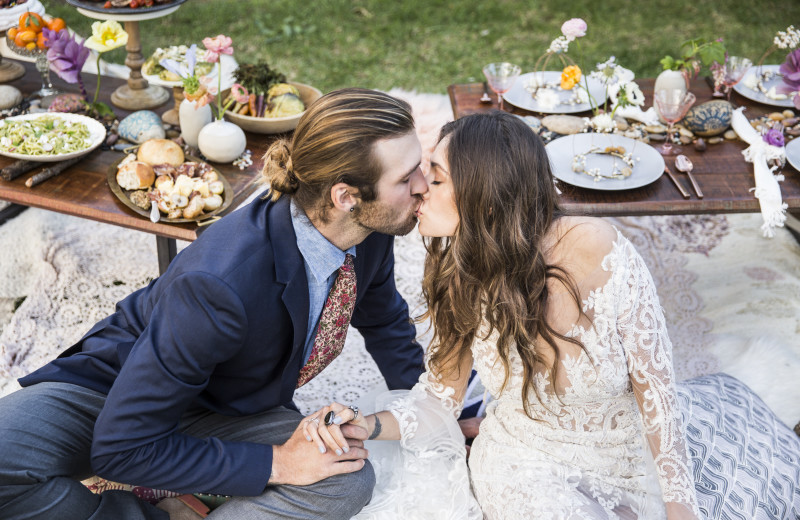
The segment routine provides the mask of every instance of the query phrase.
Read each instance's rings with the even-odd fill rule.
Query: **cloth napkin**
[[[763,141],[762,137],[751,125],[743,113],[743,108],[741,107],[733,111],[732,126],[738,136],[750,146],[742,152],[746,161],[752,163],[754,167],[755,187],[751,189],[759,201],[762,217],[764,222],[761,228],[763,236],[772,238],[776,227],[783,227],[787,217],[786,212],[788,205],[783,202],[778,181],[784,180],[784,175],[773,175],[774,167],[770,168],[767,162],[773,159],[785,160],[785,148],[774,146]]]

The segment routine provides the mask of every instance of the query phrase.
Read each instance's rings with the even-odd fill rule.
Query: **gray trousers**
[[[7,520],[37,519],[46,520],[156,519],[168,520],[167,513],[139,499],[130,492],[112,490],[95,495],[79,482],[93,475],[90,463],[90,450],[95,421],[105,403],[106,395],[79,386],[63,383],[41,383],[23,389],[0,399],[0,518]],[[369,462],[358,472],[331,477],[309,486],[268,486],[264,493],[255,497],[235,497],[211,513],[208,518],[221,520],[280,519],[350,519],[370,500],[375,480],[373,469]],[[209,412],[189,413],[181,418],[179,429],[184,433],[201,438],[212,437],[233,441],[281,444],[291,436],[302,418],[301,413],[281,407],[257,415],[242,417],[229,417]]]

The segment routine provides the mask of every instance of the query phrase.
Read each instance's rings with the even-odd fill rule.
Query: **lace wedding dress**
[[[702,383],[677,389],[673,377],[671,346],[652,277],[634,247],[617,231],[616,240],[597,268],[577,283],[586,316],[565,312],[568,295],[553,294],[549,321],[555,328],[581,341],[586,351],[563,341],[561,364],[555,390],[541,373],[533,377],[542,402],[532,395],[528,402],[532,418],[525,414],[522,399],[522,365],[513,346],[508,359],[513,370],[507,382],[494,335],[476,340],[471,348],[476,370],[492,399],[472,448],[467,469],[462,437],[455,421],[461,411],[462,384],[438,381],[427,371],[411,391],[384,396],[376,409],[389,409],[399,422],[402,438],[394,453],[374,453],[388,448],[369,446],[378,481],[373,500],[356,519],[418,518],[455,519],[652,519],[671,518],[718,518],[724,501],[733,499],[736,512],[742,501],[736,497],[762,496],[776,471],[761,471],[757,482],[727,482],[737,471],[720,470],[719,460],[729,467],[728,453],[717,457],[715,435],[744,439],[730,450],[735,458],[737,450],[750,451],[747,442],[759,445],[746,430],[758,427],[745,419],[731,422],[730,417],[752,412],[750,418],[771,413],[745,386],[729,376],[707,376],[706,387]],[[764,461],[764,450],[752,457],[765,467],[782,458],[781,476],[799,481],[800,441],[773,416],[773,422],[762,427],[766,444],[787,443],[785,451],[777,445]],[[788,488],[787,511],[800,511],[800,489]],[[689,427],[691,446],[687,447],[686,421],[695,421],[701,426]],[[698,508],[698,490],[705,484],[702,508]],[[727,384],[731,401],[719,398]],[[747,394],[754,405],[740,408]],[[741,431],[721,432],[730,423]],[[755,514],[751,518],[785,518]],[[714,478],[704,478],[710,468]]]

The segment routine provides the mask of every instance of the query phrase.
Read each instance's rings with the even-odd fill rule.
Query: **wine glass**
[[[663,155],[674,155],[678,154],[682,151],[680,147],[673,146],[671,142],[673,125],[684,117],[689,109],[694,104],[696,97],[690,92],[686,92],[682,89],[678,88],[668,88],[655,91],[654,98],[659,114],[668,124],[667,137],[663,145],[659,148],[659,152]]]
[[[50,77],[50,66],[45,52],[38,52],[35,63],[37,71],[41,74],[42,82],[41,88],[32,94],[43,99],[50,96],[60,93],[60,91],[53,87]]]
[[[748,58],[737,56],[728,56],[724,65],[724,75],[722,81],[726,88],[727,100],[730,102],[732,87],[736,85],[745,75],[752,65],[752,61]]]
[[[506,62],[490,63],[483,68],[483,72],[486,77],[490,87],[498,96],[499,109],[503,111],[503,102],[502,95],[510,90],[516,79],[521,73],[521,69],[519,66]]]

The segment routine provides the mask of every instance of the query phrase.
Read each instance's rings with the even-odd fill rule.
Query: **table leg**
[[[159,273],[164,274],[170,263],[175,257],[177,253],[176,240],[172,238],[163,237],[158,235],[156,237],[159,268]]]
[[[13,219],[28,208],[28,206],[21,205],[12,203],[8,206],[0,210],[0,225],[2,225],[9,220]]]

